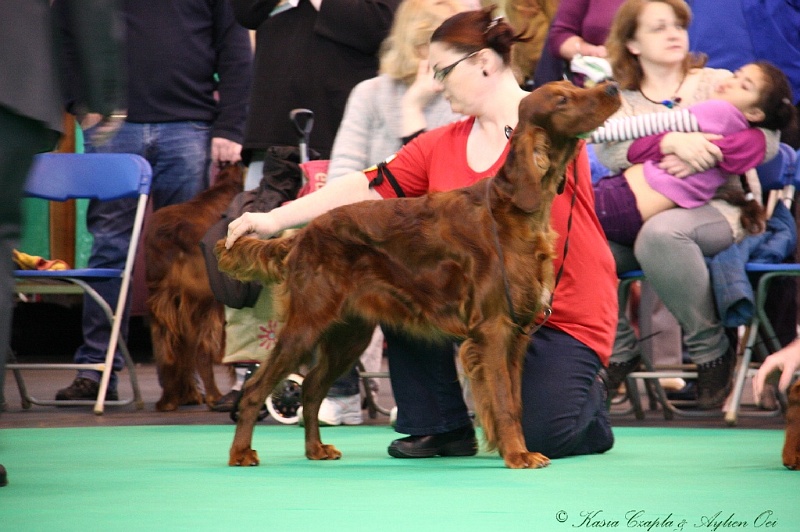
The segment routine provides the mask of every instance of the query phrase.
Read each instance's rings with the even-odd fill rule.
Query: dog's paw
[[[174,401],[167,399],[162,398],[156,403],[155,407],[157,411],[162,412],[168,412],[177,410],[178,406]]]
[[[513,469],[524,469],[528,468],[535,469],[546,467],[550,464],[550,460],[545,456],[539,453],[526,451],[524,452],[517,452],[509,453],[504,455],[504,460],[507,467]]]
[[[306,457],[310,460],[337,460],[341,458],[342,454],[335,446],[326,444],[318,443],[319,444],[308,445],[306,448]]]
[[[787,444],[784,449],[783,456],[783,463],[785,467],[791,470],[800,470],[800,447],[796,446],[793,450],[789,447],[789,443],[787,440]]]
[[[238,450],[231,448],[229,462],[229,466],[258,466],[260,462],[256,451],[248,447],[246,449]]]

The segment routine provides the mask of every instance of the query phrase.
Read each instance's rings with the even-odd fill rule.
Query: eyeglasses
[[[471,53],[465,56],[451,64],[441,69],[434,69],[433,78],[440,83],[444,81],[445,79],[459,63],[474,56],[479,53],[480,50]]]

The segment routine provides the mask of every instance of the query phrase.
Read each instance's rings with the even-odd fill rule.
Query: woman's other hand
[[[664,155],[673,154],[685,162],[696,172],[707,170],[715,166],[722,160],[723,156],[721,149],[710,141],[723,138],[719,135],[700,133],[673,133],[665,134],[661,142],[661,150]]]

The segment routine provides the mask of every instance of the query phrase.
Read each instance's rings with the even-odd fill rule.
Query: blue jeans
[[[531,451],[540,452],[551,458],[604,452],[612,447],[614,441],[609,417],[605,407],[604,385],[597,376],[601,368],[600,360],[591,349],[563,332],[543,327],[534,336],[527,349],[522,378],[522,426],[527,448]],[[457,378],[452,347],[441,347],[437,355],[430,346],[425,350],[412,350],[414,344],[407,342],[403,352],[394,351],[389,331],[386,330],[392,387],[398,407],[397,432],[415,435],[438,434],[466,426],[470,421]]]
[[[90,145],[91,129],[87,130],[86,153],[131,153],[143,156],[152,166],[153,175],[151,198],[153,210],[189,200],[208,186],[208,173],[210,158],[210,123],[195,121],[151,124],[125,123],[117,134],[105,144],[98,146]],[[137,201],[133,199],[121,199],[105,202],[91,200],[87,212],[87,226],[94,238],[89,264],[93,268],[123,268],[130,242]],[[111,328],[105,315],[90,297],[84,297],[83,314],[83,345],[78,348],[73,359],[77,363],[96,363],[104,361]],[[93,287],[114,309],[122,281],[114,280],[92,283]],[[127,338],[130,296],[121,329],[122,338]],[[99,381],[99,373],[95,371],[80,371],[77,376]],[[114,359],[114,371],[122,370],[124,363],[121,353],[117,352]],[[111,388],[116,387],[116,374],[111,378]]]

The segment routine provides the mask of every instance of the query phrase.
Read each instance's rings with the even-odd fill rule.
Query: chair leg
[[[756,316],[747,327],[746,339],[745,346],[738,361],[732,392],[727,401],[725,416],[725,422],[730,426],[736,425],[745,382],[752,357],[752,354],[758,333],[758,319]]]

